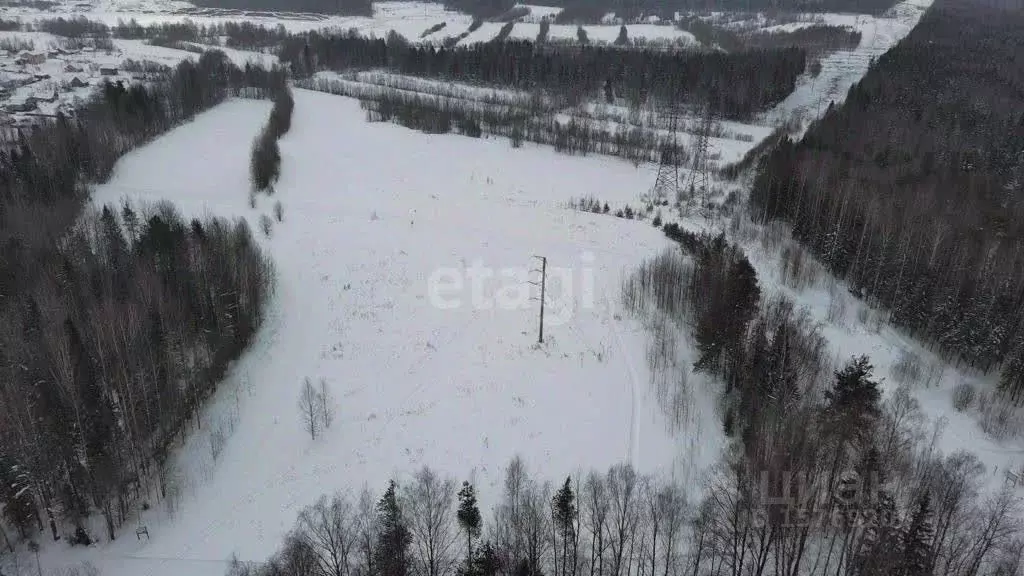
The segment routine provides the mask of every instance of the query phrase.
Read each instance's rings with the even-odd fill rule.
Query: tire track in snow
[[[631,357],[627,351],[619,331],[616,325],[616,320],[612,311],[612,305],[605,288],[601,285],[601,290],[606,306],[606,310],[610,329],[615,339],[617,347],[624,359],[629,376],[631,388],[631,412],[629,438],[627,458],[634,470],[638,470],[639,440],[639,379]]]

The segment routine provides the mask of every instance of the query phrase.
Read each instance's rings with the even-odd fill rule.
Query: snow
[[[816,78],[811,76],[809,71],[798,79],[796,88],[786,99],[765,115],[764,121],[775,126],[792,118],[800,119],[800,129],[798,136],[808,126],[810,121],[824,113],[831,101],[838,105],[844,101],[849,88],[863,77],[872,61],[891,48],[915,26],[924,12],[931,4],[931,0],[906,0],[882,17],[856,16],[852,24],[842,15],[829,15],[825,18],[828,23],[840,25],[851,25],[862,33],[860,44],[854,50],[842,50],[831,53],[821,60],[822,70]]]
[[[629,39],[644,39],[651,42],[673,42],[693,46],[699,45],[694,36],[690,33],[669,25],[643,24],[628,24],[626,26]],[[617,38],[620,31],[620,26],[614,25],[584,25],[583,28],[587,31],[589,41],[596,43],[613,43]],[[522,22],[516,24],[509,37],[516,39],[534,40],[538,35],[540,28],[539,23],[533,23]],[[573,41],[577,40],[577,25],[551,24],[548,38]],[[468,37],[463,43],[468,43],[472,41]]]
[[[984,432],[978,423],[978,414],[972,410],[961,412],[953,409],[952,400],[953,387],[962,382],[971,384],[978,392],[994,390],[996,384],[994,375],[987,376],[951,365],[919,342],[879,319],[884,319],[884,314],[852,296],[844,282],[835,281],[822,269],[820,279],[810,286],[797,288],[786,284],[780,274],[779,251],[777,247],[766,247],[761,241],[745,240],[740,243],[757,271],[759,283],[766,294],[782,294],[810,313],[829,343],[831,356],[838,366],[855,356],[867,355],[875,369],[875,377],[880,379],[885,397],[891,396],[901,383],[895,368],[904,354],[908,353],[918,357],[925,382],[912,387],[909,392],[919,403],[929,429],[941,420],[945,421],[937,448],[947,455],[960,450],[974,453],[986,467],[987,475],[983,480],[984,488],[991,491],[1002,487],[1004,470],[1019,469],[1024,462],[1024,437],[1018,436],[998,439]],[[833,297],[842,303],[843,313],[838,316],[828,314]]]
[[[521,4],[517,4],[515,8],[522,7],[527,8],[530,12],[528,16],[524,18],[524,21],[537,22],[544,18],[553,19],[564,10],[560,7]]]
[[[283,174],[274,198],[261,197],[256,211],[247,206],[248,147],[269,112],[267,102],[231,101],[121,160],[110,183],[95,190],[94,203],[171,199],[187,215],[214,214],[245,217],[253,225],[280,200],[285,218],[262,243],[277,264],[278,284],[265,325],[206,411],[202,431],[192,434],[177,458],[184,497],[172,519],[160,508],[144,515],[153,540],[132,541],[129,536],[83,553],[53,546],[44,557],[44,570],[88,558],[106,574],[222,574],[229,553],[255,561],[272,554],[300,508],[335,488],[380,490],[388,478],[402,479],[425,463],[458,479],[475,479],[484,508],[493,503],[509,458],[519,453],[538,476],[547,480],[628,460],[642,472],[670,476],[692,483],[716,460],[723,442],[713,407],[714,387],[696,385],[688,421],[676,433],[655,398],[646,361],[647,332],[622,310],[618,297],[623,273],[671,244],[650,223],[579,212],[563,207],[570,198],[592,195],[612,203],[634,201],[654,176],[649,169],[610,158],[561,156],[544,147],[511,148],[506,140],[423,135],[394,125],[367,123],[357,101],[298,89],[292,131],[281,141]],[[296,406],[301,381],[326,379],[336,400],[337,419],[325,436],[312,442],[304,432]],[[534,254],[548,257],[549,280],[544,345],[536,346],[537,302],[509,308],[492,307],[500,290],[528,289]],[[431,277],[440,269],[465,279],[465,288],[440,295],[462,299],[462,306],[449,309],[432,303]],[[211,461],[208,432],[224,424],[234,429],[218,461]],[[500,277],[484,283],[480,301],[473,305],[472,274],[478,264]]]
[[[0,55],[0,80],[9,90],[0,96],[0,103],[8,107],[25,103],[30,98],[38,99],[37,109],[23,112],[12,111],[9,118],[19,123],[31,123],[34,115],[53,115],[60,111],[67,113],[73,112],[91,93],[94,88],[105,80],[118,81],[130,81],[137,78],[135,74],[121,69],[125,60],[150,61],[173,67],[185,59],[196,60],[201,56],[194,52],[150,45],[142,40],[112,39],[113,50],[104,50],[67,48],[66,39],[42,32],[0,32],[0,38],[14,41],[31,42],[36,52],[46,56],[45,62],[37,64],[17,64],[17,55]],[[278,61],[274,55],[217,47],[240,67],[251,62],[268,68]],[[118,75],[103,76],[101,68],[118,68]],[[70,85],[76,78],[87,86],[75,87]]]
[[[95,203],[170,199],[187,215],[213,214],[247,218],[252,226],[280,200],[285,217],[261,243],[275,260],[279,280],[264,327],[204,412],[202,431],[192,433],[175,458],[181,499],[173,515],[161,505],[142,515],[153,540],[132,541],[129,528],[119,540],[81,551],[50,544],[42,556],[44,571],[89,560],[108,575],[222,574],[229,554],[257,562],[276,550],[299,509],[332,489],[380,489],[389,477],[400,481],[423,464],[478,485],[483,509],[489,510],[499,492],[503,466],[518,453],[538,477],[548,480],[626,460],[645,473],[669,475],[698,492],[700,474],[718,459],[724,441],[715,411],[716,385],[690,375],[691,405],[681,428],[673,429],[651,385],[665,374],[652,374],[646,360],[650,330],[624,312],[617,296],[624,273],[672,244],[648,223],[573,211],[563,207],[570,198],[595,197],[616,207],[636,202],[654,182],[654,169],[604,157],[569,157],[530,144],[512,150],[506,140],[420,134],[391,124],[368,124],[356,101],[297,89],[294,126],[281,142],[283,175],[273,198],[260,197],[256,211],[247,206],[248,146],[267,118],[268,102],[231,100],[120,161],[111,183],[95,190]],[[930,422],[947,422],[938,447],[943,451],[970,450],[988,467],[988,488],[1000,485],[1003,471],[1024,462],[1024,445],[1019,439],[997,440],[980,429],[975,412],[952,411],[951,390],[962,381],[990,390],[991,379],[954,368],[899,331],[874,322],[877,314],[826,276],[806,288],[790,288],[779,275],[779,246],[765,246],[757,231],[737,237],[757,270],[765,294],[784,293],[819,321],[836,363],[858,354],[869,354],[888,396],[896,389],[895,366],[907,351],[939,370],[932,384],[911,390]],[[801,77],[793,94],[753,124],[722,123],[726,132],[753,136],[753,142],[713,138],[710,146],[723,163],[743,154],[778,123],[797,116],[802,129],[864,74],[869,62],[907,35],[930,1],[908,0],[883,17],[856,17],[853,23],[864,35],[860,47],[825,57],[819,78]],[[494,297],[528,287],[535,254],[546,256],[552,272],[564,268],[573,285],[570,299],[552,280],[544,345],[536,346],[537,304],[496,309]],[[337,419],[325,436],[312,442],[302,429],[296,404],[304,377],[326,379],[336,401]],[[463,279],[461,306],[449,309],[432,302],[432,275],[441,270]],[[470,274],[483,268],[498,271],[478,305],[471,305]],[[210,457],[210,431],[222,426],[234,431],[216,462]],[[682,222],[688,228],[719,229],[726,224],[691,216]],[[490,39],[502,25],[487,23],[465,42]],[[435,22],[432,14],[407,27],[414,37]],[[682,367],[692,360],[693,351],[683,337],[678,344]],[[833,298],[844,301],[845,313],[838,318],[828,314]],[[512,36],[536,34],[531,25],[517,23]],[[640,36],[642,25],[632,25],[629,37]],[[444,35],[466,29],[449,23]]]

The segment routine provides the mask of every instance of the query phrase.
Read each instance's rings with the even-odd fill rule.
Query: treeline
[[[539,100],[524,97],[519,106],[513,98],[472,100],[440,95],[415,93],[392,87],[369,85],[356,82],[320,78],[297,82],[301,87],[358,98],[370,122],[391,122],[428,133],[456,133],[472,137],[480,137],[486,134],[508,138],[514,148],[526,141],[553,146],[557,152],[584,155],[592,153],[617,156],[635,162],[657,162],[665,154],[677,154],[683,163],[689,155],[681,145],[651,129],[623,124],[610,129],[606,122],[573,116],[566,120],[560,119],[553,110],[542,105]]]
[[[795,46],[803,48],[810,53],[819,53],[855,49],[860,43],[862,35],[858,30],[842,26],[826,25],[815,25],[790,31],[776,32],[767,32],[762,30],[751,32],[741,35],[743,45],[748,48],[760,48],[764,49]]]
[[[626,23],[637,22],[652,16],[657,16],[663,20],[672,21],[677,11],[737,11],[752,12],[763,11],[776,12],[781,11],[804,12],[846,12],[880,14],[897,3],[893,0],[720,0],[711,3],[701,0],[546,0],[545,5],[563,8],[554,21],[560,24],[598,24],[606,14],[611,13]],[[517,4],[516,0],[442,0],[446,9],[462,12],[485,19],[494,19],[512,10]]]
[[[118,20],[117,25],[109,26],[102,22],[80,17],[41,19],[32,24],[19,21],[4,21],[0,29],[27,31],[37,30],[72,39],[103,39],[112,38],[148,40],[152,43],[165,44],[188,42],[217,46],[221,45],[244,50],[262,50],[279,46],[289,34],[282,24],[269,28],[248,21],[236,22],[218,22],[207,24],[199,24],[190,20],[178,22],[160,22],[144,25],[135,20]]]
[[[262,192],[273,193],[273,184],[279,179],[281,158],[278,144],[278,140],[290,130],[292,116],[294,108],[294,100],[290,89],[286,85],[273,96],[273,106],[266,125],[254,141],[251,153],[250,170],[250,180],[253,192]]]
[[[1020,570],[1024,544],[1018,499],[1011,487],[982,495],[986,469],[972,453],[943,454],[936,449],[941,423],[928,431],[919,405],[906,387],[897,388],[883,401],[880,384],[867,357],[853,357],[837,369],[831,369],[825,343],[814,320],[781,297],[762,298],[755,273],[743,253],[722,236],[695,235],[671,223],[663,229],[681,246],[644,263],[624,284],[623,296],[626,306],[650,325],[663,322],[689,332],[697,347],[693,370],[714,376],[725,383],[720,401],[725,433],[733,440],[707,486],[706,498],[688,515],[689,562],[675,568],[685,574],[894,576],[1013,574]],[[653,356],[669,355],[669,362],[652,361],[656,368],[678,364],[677,347],[655,345]],[[671,380],[687,396],[686,378]]]
[[[198,0],[195,5],[211,8],[266,11],[297,12],[332,14],[350,16],[364,16],[369,17],[373,15],[373,0]]]
[[[587,45],[570,50],[539,46],[527,41],[490,42],[451,49],[411,45],[405,41],[364,38],[354,34],[326,34],[311,32],[291,37],[284,43],[279,57],[299,76],[309,75],[319,70],[336,70],[383,68],[410,75],[511,87],[527,91],[541,89],[561,94],[575,92],[602,94],[611,93],[639,104],[650,99],[697,108],[710,104],[725,118],[746,118],[781,101],[794,89],[796,78],[805,70],[806,52],[796,48],[745,51],[732,54],[700,52],[667,52],[643,49],[629,50]]]
[[[855,470],[846,468],[832,493],[800,476],[748,466],[732,451],[710,475],[704,498],[673,482],[645,476],[624,464],[551,483],[530,474],[520,456],[511,459],[492,510],[480,509],[474,485],[455,481],[425,466],[404,482],[390,481],[381,494],[340,492],[325,496],[301,511],[278,552],[263,564],[231,560],[227,576],[564,576],[763,575],[920,576],[939,573],[947,576],[1012,575],[1021,570],[1022,543],[1015,499],[1008,489],[988,498],[978,495],[984,467],[972,456],[960,452],[949,456],[926,452],[910,453],[914,483],[901,488],[871,451]],[[866,365],[858,361],[835,376],[836,397],[848,398],[845,392]],[[818,473],[827,474],[838,437],[834,435],[809,441],[827,451],[816,463]],[[899,409],[899,401],[877,406],[882,411]],[[902,442],[907,430],[899,427],[896,438]]]
[[[119,157],[235,94],[269,94],[284,83],[283,72],[233,66],[222,52],[208,52],[145,85],[104,84],[74,118],[60,116],[7,143],[0,152],[0,326],[0,506],[6,521],[28,539],[47,527],[56,539],[69,522],[76,542],[88,542],[84,519],[91,512],[102,513],[110,539],[135,505],[146,506],[162,465],[176,434],[183,433],[226,369],[252,337],[261,320],[263,300],[270,286],[271,270],[244,224],[213,220],[184,220],[170,207],[107,207],[99,214],[80,215],[89,195],[88,184],[107,181]]]
[[[878,60],[859,84],[851,88],[844,105],[830,108],[798,144],[784,139],[774,152],[762,160],[750,197],[751,214],[758,220],[782,219],[791,224],[793,233],[854,291],[890,312],[892,323],[939,349],[945,357],[985,372],[1002,367],[1002,387],[1018,400],[1024,392],[1024,175],[1024,116],[1017,104],[1024,89],[1024,46],[1018,33],[1024,19],[1021,9],[966,0],[942,0],[934,5],[908,37]]]

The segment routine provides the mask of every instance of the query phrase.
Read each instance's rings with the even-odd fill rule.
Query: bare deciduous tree
[[[313,386],[309,378],[306,378],[302,384],[298,405],[303,424],[313,440],[315,440],[320,429],[322,417],[321,412],[322,403],[316,390]]]
[[[440,477],[428,467],[424,467],[414,475],[413,481],[404,487],[403,504],[412,538],[413,561],[422,576],[444,576],[451,573],[457,562],[457,531],[454,524],[453,510],[456,484],[453,479]]]

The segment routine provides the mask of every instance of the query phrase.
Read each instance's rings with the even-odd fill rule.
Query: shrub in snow
[[[1019,407],[1014,404],[1010,398],[1003,394],[984,392],[977,395],[977,401],[978,409],[981,414],[980,425],[983,431],[989,434],[998,440],[1019,435],[1024,429],[1024,415]]]
[[[961,412],[970,408],[974,403],[977,396],[976,390],[969,382],[961,382],[953,389],[953,405],[956,410]]]
[[[897,362],[893,365],[892,372],[892,376],[897,382],[904,383],[918,383],[921,379],[921,359],[917,354],[909,350],[903,349]]]
[[[265,236],[270,237],[272,230],[273,224],[273,220],[267,215],[265,214],[260,216],[260,227]]]
[[[281,202],[277,201],[274,205],[274,215],[275,219],[279,222],[283,222],[283,208]]]

